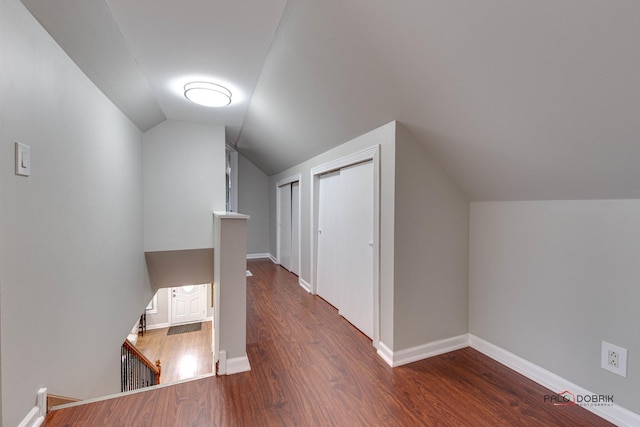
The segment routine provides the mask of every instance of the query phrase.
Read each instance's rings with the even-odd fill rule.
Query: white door
[[[281,265],[288,270],[291,270],[291,216],[291,185],[289,183],[282,186],[278,187],[279,197],[278,241],[279,245],[278,255],[280,265]]]
[[[300,202],[299,182],[296,181],[291,184],[291,266],[290,271],[299,276],[300,254],[299,225],[299,200]]]
[[[300,247],[299,246],[299,203],[300,199],[299,188],[299,181],[295,181],[278,187],[278,228],[277,232],[278,246],[278,257],[280,265],[299,276]]]
[[[316,290],[317,294],[335,307],[339,309],[340,301],[339,249],[340,245],[340,171],[320,175],[318,190],[318,219],[317,242],[318,251],[317,260]]]
[[[187,323],[201,321],[206,318],[206,298],[205,285],[190,285],[186,286],[171,288],[171,324]]]
[[[341,287],[340,294],[339,313],[368,337],[372,338],[374,321],[373,304],[374,299],[373,276],[373,251],[374,197],[373,162],[369,161],[341,169],[340,173],[341,237],[338,249],[340,266],[339,270]]]

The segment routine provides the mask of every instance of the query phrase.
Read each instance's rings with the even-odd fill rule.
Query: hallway
[[[472,349],[467,348],[393,369],[378,357],[369,339],[338,315],[336,310],[321,299],[307,293],[298,285],[296,276],[267,260],[248,261],[253,277],[247,277],[247,349],[252,368],[251,372],[219,377],[211,377],[50,413],[44,426],[105,426],[316,426],[320,425],[347,426],[359,425],[368,426],[458,425],[469,426],[548,426],[561,425],[606,426],[610,424],[577,406],[554,406],[543,399],[551,392]]]

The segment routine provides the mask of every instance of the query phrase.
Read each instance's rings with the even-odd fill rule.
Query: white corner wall
[[[597,394],[614,395],[615,403],[640,414],[640,342],[638,335],[640,316],[640,200],[598,200],[592,201],[490,202],[471,203],[470,238],[470,329],[471,333]],[[603,340],[628,349],[628,374],[626,379],[600,368],[600,349]]]
[[[214,280],[214,322],[217,328],[215,335],[215,344],[214,362],[220,352],[220,370],[225,374],[232,374],[235,369],[229,369],[229,363],[239,362],[247,368],[242,370],[250,370],[246,349],[246,304],[247,300],[246,289],[246,232],[248,216],[243,214],[222,212],[217,212],[213,215],[216,232],[216,247],[221,249],[215,249]]]
[[[269,177],[244,156],[238,153],[238,211],[251,217],[247,224],[247,254],[268,254],[270,251],[269,214]]]
[[[210,248],[214,247],[212,211],[217,210],[225,210],[225,128],[220,126],[168,120],[143,133],[144,228],[145,251],[156,251]]]
[[[147,313],[146,318],[148,328],[159,327],[166,327],[169,323],[169,288],[159,288],[157,291],[157,308],[156,313]]]
[[[469,202],[467,197],[435,163],[421,146],[416,143],[402,126],[398,125],[396,133],[395,206],[394,327],[394,351],[406,349],[468,333],[468,296]]]
[[[142,166],[141,133],[86,77],[55,43],[18,0],[0,0],[0,250],[2,425],[16,426],[34,406],[38,388],[48,387],[49,392],[84,399],[118,392],[120,388],[119,348],[135,320],[152,294],[147,278],[143,253]],[[14,140],[31,146],[31,177],[21,177],[14,175]]]

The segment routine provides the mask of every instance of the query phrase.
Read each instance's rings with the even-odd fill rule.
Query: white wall
[[[395,216],[394,345],[393,350],[400,350],[468,333],[469,202],[467,197],[434,162],[420,145],[398,124],[396,135]]]
[[[214,216],[214,221],[216,232],[216,248],[214,255],[214,324],[216,325],[214,349],[215,349],[214,360],[217,360],[218,353],[226,352],[226,359],[220,356],[221,364],[226,365],[226,361],[236,359],[236,363],[243,359],[249,369],[246,351],[246,300],[246,240],[247,216],[242,214],[221,215],[217,212]],[[229,369],[224,366],[223,373],[229,373]]]
[[[283,172],[269,177],[270,241],[271,249],[270,254],[276,255],[276,184],[279,180],[301,173],[300,191],[301,209],[301,278],[310,284],[310,235],[311,179],[310,174],[311,168],[349,155],[375,145],[380,145],[381,149],[380,158],[380,172],[381,188],[380,200],[381,204],[380,217],[381,230],[380,239],[380,255],[381,259],[380,272],[381,302],[380,312],[381,324],[381,340],[392,349],[393,342],[393,257],[394,201],[395,134],[396,122],[391,122],[317,156]]]
[[[487,202],[471,204],[470,239],[470,332],[597,394],[613,394],[615,402],[636,413],[640,413],[640,341],[637,336],[640,314],[640,200],[596,201]],[[603,340],[628,349],[628,375],[625,379],[600,368],[600,348]]]
[[[247,225],[247,254],[258,254],[269,253],[270,249],[269,220],[269,180],[268,176],[242,155],[238,153],[238,211],[244,214],[250,215]]]
[[[120,388],[119,347],[152,294],[147,278],[143,253],[142,166],[141,133],[80,71],[17,0],[0,0],[0,254],[2,418],[3,426],[16,426],[34,405],[37,390],[45,385],[49,392],[83,399],[118,392]],[[29,178],[14,176],[14,143],[16,139],[31,146],[32,172]]]
[[[212,211],[217,210],[225,210],[225,131],[223,126],[210,125],[168,120],[145,132],[143,136],[144,210],[144,229],[145,251],[155,251],[208,248],[214,247]]]

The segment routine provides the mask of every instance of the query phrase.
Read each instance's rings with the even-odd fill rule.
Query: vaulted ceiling
[[[390,121],[398,120],[472,200],[507,200],[640,198],[640,2],[621,0],[423,0],[215,0],[136,0],[21,0],[93,82],[143,131],[168,118],[225,125],[229,142],[268,174],[276,173]],[[181,93],[181,85],[195,78],[213,78],[228,85],[234,95],[233,104],[223,109],[209,109],[189,103]]]

